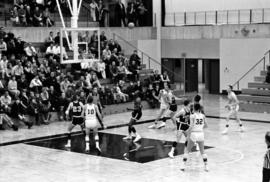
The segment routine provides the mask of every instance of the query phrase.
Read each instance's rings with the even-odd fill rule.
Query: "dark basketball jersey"
[[[189,124],[190,123],[190,119],[189,121],[191,113],[190,110],[186,110],[188,109],[183,108],[185,112],[184,115],[180,115],[179,118],[179,120],[180,122]]]
[[[174,112],[178,111],[177,110],[177,105],[175,100],[173,100],[171,104],[170,102],[170,106],[169,109]]]
[[[82,113],[83,109],[81,105],[80,106],[80,102],[73,102],[72,111],[72,116],[75,117],[80,117]]]

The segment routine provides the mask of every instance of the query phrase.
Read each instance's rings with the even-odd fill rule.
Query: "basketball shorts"
[[[230,116],[232,114],[234,114],[239,111],[239,105],[234,105],[236,106],[231,106],[230,109],[230,113],[229,111]]]
[[[133,111],[132,114],[132,118],[136,120],[139,120],[142,116],[142,112],[138,111]]]
[[[270,169],[264,168],[263,169],[263,180],[261,181],[265,182],[269,182],[270,180]]]
[[[73,125],[82,125],[84,123],[84,119],[81,117],[73,117],[72,122]]]
[[[186,123],[181,122],[177,122],[176,124],[178,132],[179,130],[183,131],[187,131],[189,129],[189,125]]]
[[[169,109],[171,112],[176,112],[177,110],[177,105],[171,105],[170,104]]]
[[[94,129],[98,127],[98,123],[97,120],[87,120],[86,118],[85,123],[85,127],[89,129]]]
[[[166,110],[170,107],[169,106],[165,104],[161,104],[160,106],[160,110]]]
[[[204,141],[204,133],[202,132],[191,132],[190,136],[191,142],[192,140],[195,144],[195,142],[200,142]]]

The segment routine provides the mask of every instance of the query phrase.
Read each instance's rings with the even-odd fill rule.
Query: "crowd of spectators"
[[[35,27],[43,26],[50,27],[54,25],[54,22],[51,13],[54,12],[56,0],[32,0],[34,1],[26,0],[17,0],[13,7],[10,11],[10,19],[13,24],[13,25],[28,26],[37,26]]]
[[[29,43],[23,41],[20,37],[16,37],[11,33],[7,33],[0,29],[0,117],[0,129],[3,129],[3,122],[5,122],[15,130],[17,129],[13,122],[13,117],[25,123],[30,129],[31,125],[24,115],[29,115],[36,125],[45,124],[49,124],[51,116],[50,112],[56,112],[59,120],[65,119],[64,112],[75,94],[79,94],[81,102],[84,102],[89,94],[95,89],[99,95],[100,101],[102,106],[130,101],[139,96],[143,99],[149,101],[152,107],[158,106],[158,94],[164,82],[169,82],[168,76],[165,71],[162,76],[156,71],[146,79],[141,80],[138,73],[141,68],[141,62],[136,49],[129,59],[122,53],[122,49],[120,45],[117,41],[110,39],[108,40],[103,31],[100,38],[103,43],[103,49],[100,62],[105,64],[103,72],[92,68],[80,70],[69,69],[59,64],[58,55],[48,54],[42,58],[37,52],[34,46]],[[55,46],[60,39],[51,32],[49,37],[45,40],[45,45]],[[90,36],[88,32],[81,38],[89,40],[89,44],[93,44],[96,40],[96,33]],[[110,77],[113,83],[102,84],[102,79]]]

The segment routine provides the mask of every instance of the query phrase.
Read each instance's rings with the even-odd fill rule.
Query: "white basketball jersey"
[[[190,116],[190,121],[195,122],[192,125],[193,127],[191,131],[194,132],[203,132],[204,127],[205,123],[205,115],[201,113],[195,113]]]
[[[86,104],[85,115],[85,119],[88,120],[96,121],[97,117],[96,115],[95,104]]]
[[[163,105],[168,105],[167,101],[166,100],[167,94],[168,94],[166,90],[162,89],[164,90],[161,90],[160,104]]]

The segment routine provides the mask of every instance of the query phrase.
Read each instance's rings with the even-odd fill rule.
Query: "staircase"
[[[270,84],[263,81],[265,81],[266,73],[267,73],[266,69],[269,65],[266,64],[266,60],[270,61],[270,52],[268,51],[267,51],[262,59],[258,62],[245,74],[233,85],[235,85],[239,86],[240,81],[253,70],[261,66],[263,67],[261,71],[259,73],[260,75],[254,77],[254,81],[248,83],[248,88],[242,89],[241,94],[237,96],[240,102],[240,110],[246,112],[266,113],[270,113]]]
[[[125,48],[125,55],[127,55],[134,51],[132,50],[137,50],[139,56],[140,56],[142,64],[142,70],[139,71],[139,76],[141,81],[142,81],[150,76],[153,72],[155,67],[160,66],[162,69],[167,71],[169,75],[174,75],[179,77],[180,76],[176,73],[172,71],[167,67],[161,64],[161,61],[158,61],[153,58],[143,51],[139,49],[134,45],[119,35],[115,33],[113,33],[113,39],[119,41],[117,42],[121,42],[120,45]],[[182,97],[185,93],[184,90],[181,89],[181,85],[180,87],[176,84],[170,84],[171,88],[173,91],[174,95],[178,97]]]

